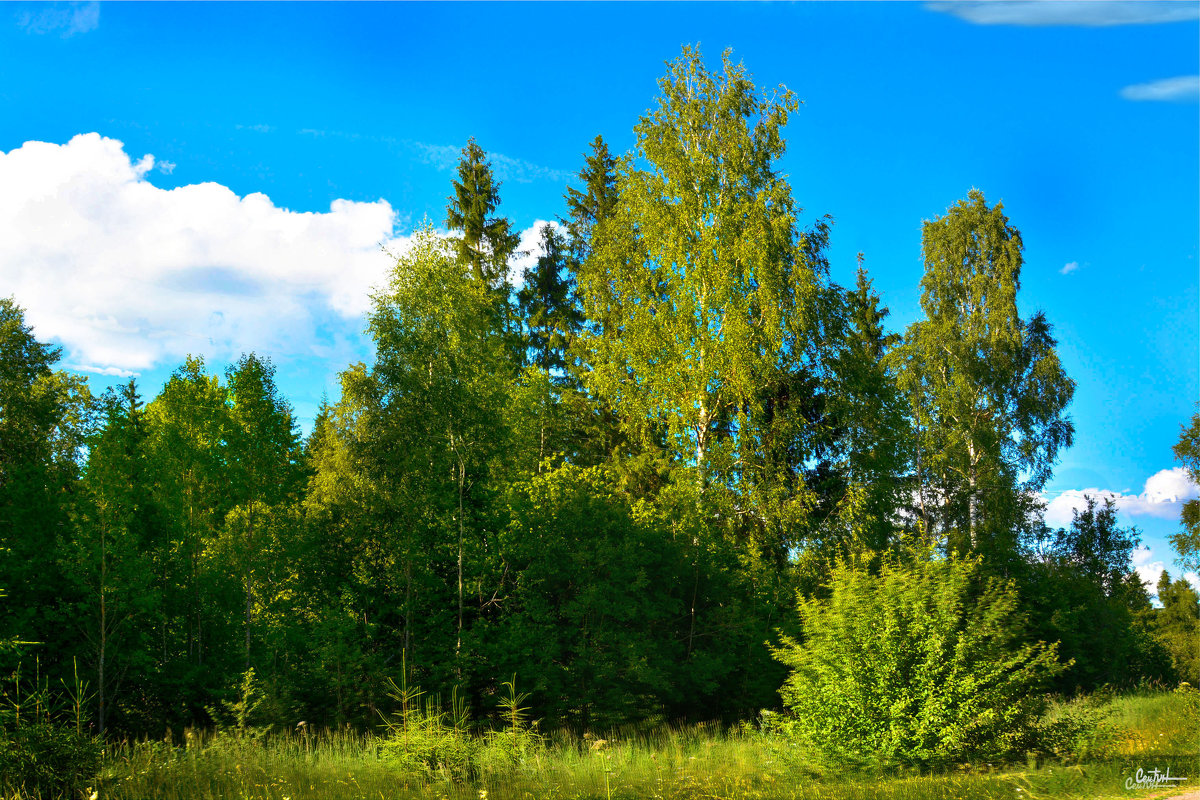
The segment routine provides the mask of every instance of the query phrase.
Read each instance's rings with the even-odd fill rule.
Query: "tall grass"
[[[112,745],[97,787],[100,798],[193,800],[237,798],[241,800],[620,800],[764,799],[851,800],[857,798],[936,799],[1137,796],[1122,786],[1138,767],[1166,769],[1189,778],[1188,787],[1200,781],[1200,705],[1192,695],[1169,692],[1145,692],[1090,702],[1059,703],[1051,718],[1098,721],[1111,734],[1106,752],[1093,751],[1087,764],[1071,764],[1052,759],[1022,768],[979,764],[933,775],[901,771],[849,772],[818,762],[787,739],[752,726],[729,730],[707,725],[620,730],[581,738],[564,733],[540,734],[511,709],[504,726],[483,738],[457,729],[471,768],[456,769],[452,759],[412,760],[413,739],[407,746],[396,744],[403,731],[393,724],[378,735],[347,730],[297,731],[256,736],[246,731],[188,732],[181,740],[145,741]],[[408,719],[407,735],[413,738],[435,713],[422,709],[421,716]],[[454,719],[444,717],[439,724],[454,733]]]

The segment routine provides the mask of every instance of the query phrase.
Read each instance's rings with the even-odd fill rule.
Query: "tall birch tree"
[[[1023,321],[1016,308],[1024,250],[1021,235],[1004,214],[1002,204],[988,206],[982,192],[974,189],[943,216],[923,224],[924,268],[921,304],[927,318],[910,325],[898,354],[902,366],[899,379],[917,425],[921,516],[930,534],[937,530],[955,550],[1007,557],[1016,552],[1016,538],[1030,509],[1030,496],[1045,484],[1060,451],[1072,443],[1073,427],[1066,410],[1076,387],[1059,362],[1050,324],[1040,312]]]

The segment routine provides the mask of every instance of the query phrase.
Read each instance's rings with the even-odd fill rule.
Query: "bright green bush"
[[[979,560],[921,557],[907,563],[892,560],[875,575],[862,567],[844,563],[832,570],[829,600],[802,599],[799,606],[804,642],[785,637],[775,656],[792,669],[780,695],[796,716],[794,730],[809,746],[829,758],[860,763],[895,763],[921,766],[1017,758],[1036,745],[1037,725],[1046,705],[1042,695],[1046,682],[1065,668],[1056,661],[1056,647],[1023,642],[1023,623],[1017,612],[1018,598],[1012,585],[982,576]]]
[[[0,787],[12,790],[21,789],[27,796],[45,798],[78,797],[82,791],[93,783],[101,765],[102,747],[98,740],[65,726],[47,722],[9,724],[0,728]]]

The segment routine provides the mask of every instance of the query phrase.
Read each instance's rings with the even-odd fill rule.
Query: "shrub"
[[[400,712],[392,717],[383,717],[388,734],[379,751],[384,760],[404,774],[457,781],[467,780],[474,777],[477,742],[468,732],[468,717],[465,706],[455,692],[450,712],[442,711],[437,697],[424,698],[420,688],[409,688],[406,681],[399,685],[389,679],[388,695],[400,704]]]
[[[1017,615],[1018,597],[1012,584],[983,577],[978,560],[953,557],[942,559],[925,556],[908,563],[892,560],[874,574],[855,564],[841,563],[831,572],[829,600],[801,599],[799,609],[804,635],[803,644],[786,636],[774,655],[792,670],[780,693],[796,716],[795,731],[816,751],[841,761],[929,766],[980,760],[1002,760],[1020,757],[1035,746],[1037,724],[1046,705],[1041,693],[1048,680],[1062,671],[1053,645],[1022,643],[1023,622]]]
[[[45,798],[76,797],[93,782],[100,768],[102,749],[100,742],[69,727],[47,722],[36,722],[31,724],[10,725],[0,729],[0,785],[13,790],[19,789],[31,796]]]
[[[1116,754],[1123,730],[1115,720],[1111,702],[1102,694],[1089,697],[1082,697],[1055,705],[1039,724],[1036,750],[1039,755],[1052,757],[1064,762],[1077,763],[1107,759]]]

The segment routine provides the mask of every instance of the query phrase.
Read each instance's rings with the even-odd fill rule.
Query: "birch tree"
[[[917,428],[922,515],[927,530],[938,527],[950,546],[962,552],[1014,553],[1023,515],[1029,511],[1030,496],[1047,482],[1059,452],[1072,443],[1073,427],[1066,412],[1075,388],[1058,358],[1050,324],[1040,312],[1023,321],[1016,306],[1024,255],[1021,235],[1004,214],[1002,205],[988,206],[982,192],[973,190],[941,217],[924,223],[922,248],[925,264],[921,303],[927,317],[909,327],[899,352],[901,388],[908,398]]]
[[[809,350],[815,329],[811,316],[823,277],[821,259],[810,245],[824,241],[824,222],[807,234],[799,234],[790,186],[775,165],[786,149],[781,131],[799,103],[783,86],[771,96],[758,93],[743,67],[724,54],[722,72],[709,71],[697,50],[686,48],[661,81],[657,105],[636,125],[637,147],[617,167],[619,200],[607,225],[597,231],[579,280],[587,318],[604,322],[586,340],[592,387],[616,407],[628,426],[643,434],[657,429],[680,464],[694,470],[696,485],[702,494],[713,480],[733,486],[753,470],[753,428],[763,417],[763,392]]]

